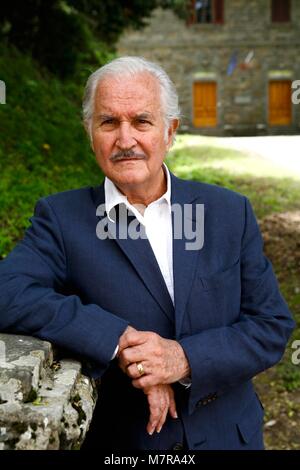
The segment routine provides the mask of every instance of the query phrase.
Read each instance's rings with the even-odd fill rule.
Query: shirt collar
[[[129,209],[134,213],[138,212],[129,202],[126,196],[122,194],[112,181],[107,177],[105,177],[104,185],[105,199],[105,209],[109,219],[112,223],[114,220],[111,216],[111,210],[118,205],[123,203]],[[171,207],[171,180],[169,171],[164,162],[163,167],[165,174],[167,178],[167,190],[160,198],[153,202],[157,203],[164,200],[167,202],[169,207]]]

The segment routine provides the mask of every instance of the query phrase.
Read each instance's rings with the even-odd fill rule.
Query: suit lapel
[[[128,225],[136,218],[130,216],[126,219],[119,217],[118,211],[114,228],[112,225],[113,230],[109,229],[113,242],[117,243],[120,248],[138,274],[144,284],[170,321],[174,324],[174,307],[156,259],[148,239],[140,237],[134,240],[127,236],[128,230]],[[94,198],[97,207],[105,202],[104,189],[103,185],[95,190],[96,194]]]
[[[119,246],[127,257],[149,291],[172,323],[174,322],[174,307],[156,259],[148,239],[139,238],[135,240],[117,238],[115,241]]]
[[[173,224],[173,271],[174,281],[175,307],[176,339],[180,337],[181,328],[187,302],[194,277],[196,266],[200,251],[199,249],[186,250],[186,246],[191,242],[186,236],[185,230],[182,229],[182,237],[178,238],[174,232],[174,228],[178,225],[178,221],[173,220],[177,211],[172,210]],[[182,210],[182,221],[184,221],[184,204],[192,204],[193,211],[192,214],[192,223],[190,219],[193,231],[195,230],[196,219],[195,215],[196,201],[199,197],[199,188],[195,191],[193,186],[187,182],[178,179],[173,175],[171,175],[172,179],[172,197],[171,195],[172,207],[177,204]],[[201,201],[196,202],[201,203]]]

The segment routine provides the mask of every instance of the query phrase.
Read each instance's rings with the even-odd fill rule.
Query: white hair
[[[110,75],[117,77],[132,76],[142,73],[147,72],[151,74],[157,79],[160,89],[161,104],[164,115],[165,127],[165,138],[167,138],[168,129],[172,120],[180,118],[180,110],[178,101],[178,97],[175,86],[165,71],[157,64],[149,61],[142,57],[132,56],[125,56],[113,60],[98,69],[93,73],[89,77],[86,84],[83,100],[83,119],[85,126],[91,137],[91,124],[94,108],[95,95],[97,87],[100,81]]]

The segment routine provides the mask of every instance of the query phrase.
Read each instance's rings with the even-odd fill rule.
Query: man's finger
[[[127,366],[130,364],[137,362],[141,362],[150,355],[149,354],[145,347],[139,345],[137,346],[129,347],[124,349],[120,354],[119,356],[119,360],[122,361],[125,366]]]
[[[136,362],[132,364],[131,364],[127,367],[125,372],[130,378],[134,379],[138,379],[142,376],[146,374],[151,371],[147,368],[147,364],[144,363],[146,362]]]
[[[161,380],[157,377],[152,374],[148,374],[141,377],[142,378],[132,380],[132,384],[135,388],[142,389],[155,385],[157,385],[161,384]]]
[[[171,395],[173,395],[171,398],[170,396],[169,412],[170,416],[176,419],[178,416],[176,407],[176,403],[174,397],[174,394]]]
[[[119,353],[121,353],[124,349],[141,344],[143,344],[147,339],[146,333],[134,330],[134,331],[129,330],[131,331],[126,332],[120,337],[119,342]]]
[[[161,410],[159,406],[158,405],[154,405],[150,403],[149,402],[149,406],[150,414],[149,421],[146,429],[149,434],[152,435],[158,424],[160,420],[161,414]]]
[[[161,415],[160,419],[156,427],[157,432],[159,433],[161,430],[166,420],[166,419],[168,412],[168,404],[169,403],[165,402]]]

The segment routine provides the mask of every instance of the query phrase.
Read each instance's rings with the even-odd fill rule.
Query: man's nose
[[[120,149],[130,149],[136,145],[136,141],[134,137],[134,130],[129,122],[125,121],[121,121],[118,130],[118,134],[116,144]]]

